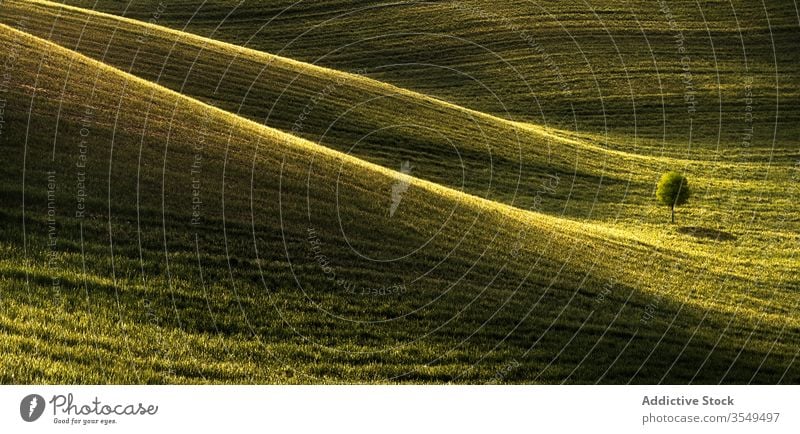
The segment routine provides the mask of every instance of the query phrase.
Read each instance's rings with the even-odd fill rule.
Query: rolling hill
[[[3,382],[156,383],[211,382],[645,382],[797,382],[800,375],[796,362],[800,320],[797,314],[797,170],[794,148],[762,149],[746,158],[720,161],[710,147],[685,157],[655,154],[631,141],[612,147],[588,132],[580,134],[497,113],[449,94],[470,95],[457,85],[428,94],[411,73],[408,82],[325,67],[140,22],[44,2],[5,2],[0,8],[0,43],[5,54],[4,128],[0,140],[7,162],[2,166],[0,345],[6,355],[0,373]],[[681,216],[691,226],[667,227],[651,198],[654,180],[665,168],[683,167],[698,185],[696,204]],[[221,18],[204,11],[197,27]],[[184,16],[179,13],[159,18],[174,23]]]
[[[11,2],[6,3],[0,18],[10,23],[24,18],[30,32],[111,65],[223,109],[396,170],[407,160],[414,168],[414,175],[482,197],[529,209],[585,219],[629,219],[660,224],[661,218],[653,217],[652,186],[663,171],[681,167],[702,185],[723,186],[733,178],[743,194],[753,195],[785,182],[791,162],[782,152],[745,150],[729,161],[712,152],[695,152],[690,160],[637,154],[643,150],[635,141],[625,143],[626,152],[605,149],[601,138],[524,122],[516,122],[349,73],[345,73],[148,24],[46,2]],[[556,176],[563,187],[551,192],[544,201],[535,192]],[[717,188],[707,191],[709,202],[727,200],[729,193],[717,194]],[[734,211],[746,215],[753,211],[746,202]],[[717,217],[736,222],[739,217],[726,215]],[[787,164],[774,171],[777,161]],[[746,164],[738,160],[757,160]]]
[[[548,0],[531,4],[510,0],[493,1],[490,6],[481,0],[352,2],[347,0],[246,2],[211,0],[205,2],[144,0],[121,2],[102,0],[69,0],[65,3],[131,17],[303,61],[348,71],[360,70],[374,78],[498,116],[595,135],[603,145],[630,152],[632,143],[646,153],[679,157],[710,152],[722,159],[760,159],[763,151],[797,144],[798,54],[800,16],[794,1],[753,2],[744,0],[699,2],[688,0],[653,1],[645,0],[568,2]],[[757,118],[750,147],[742,151],[743,117],[747,105]]]

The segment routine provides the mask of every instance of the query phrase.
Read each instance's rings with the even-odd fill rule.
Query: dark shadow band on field
[[[371,364],[386,364],[385,375],[401,382],[457,382],[480,383],[492,380],[492,372],[502,372],[505,383],[640,383],[742,383],[771,384],[782,378],[784,383],[796,384],[800,372],[787,353],[776,351],[769,356],[763,351],[738,346],[752,324],[734,320],[727,331],[727,319],[689,306],[683,306],[624,285],[614,285],[592,274],[573,273],[534,280],[514,294],[514,288],[524,276],[486,266],[466,275],[465,284],[454,289],[443,302],[403,320],[375,326],[339,321],[309,306],[284,269],[273,268],[267,289],[256,270],[256,264],[246,259],[248,247],[236,252],[233,271],[238,292],[236,297],[219,295],[231,287],[226,276],[229,258],[221,257],[216,265],[211,254],[202,255],[208,294],[201,295],[191,244],[173,246],[170,256],[172,286],[179,282],[180,289],[169,291],[164,270],[147,269],[148,288],[141,286],[136,252],[116,254],[118,285],[85,282],[78,275],[61,279],[62,295],[70,309],[82,310],[87,301],[83,292],[88,289],[93,310],[113,306],[120,296],[123,322],[147,324],[153,312],[164,319],[160,326],[192,334],[220,336],[235,340],[247,340],[254,332],[264,344],[310,343],[320,345],[332,365],[348,365],[356,371],[354,377],[341,377],[342,381],[362,382],[357,373],[366,351]],[[45,294],[53,276],[43,272],[5,271],[2,279],[17,283],[3,293],[23,303],[32,295],[22,289],[25,278],[38,289],[31,304],[46,309],[53,299]],[[375,310],[376,315],[398,315],[418,304],[403,297],[431,297],[430,291],[412,289],[406,295],[358,304]],[[437,355],[437,360],[421,360],[432,369],[402,369],[390,354],[399,352],[411,359],[419,343],[451,351]],[[352,295],[330,293],[335,289],[323,276],[304,278],[304,288],[318,301],[353,303]],[[361,283],[373,278],[363,270],[341,271],[340,277]],[[103,225],[83,233],[87,243],[103,245]],[[458,375],[433,373],[441,363],[460,366]],[[107,282],[109,270],[92,263],[89,272]],[[220,243],[219,231],[204,230],[202,234],[205,243]],[[293,332],[275,310],[276,304],[292,319]],[[16,219],[5,219],[0,233],[12,233]],[[45,246],[46,238],[30,235],[32,249]],[[779,344],[796,339],[799,330],[787,330]],[[63,234],[77,235],[74,223],[62,224]],[[282,261],[282,255],[263,256],[261,264]],[[416,344],[402,345],[433,329],[437,330]],[[146,253],[149,262],[158,262],[157,246]],[[336,346],[347,341],[349,350],[338,351]],[[179,310],[182,323],[175,322],[174,309]],[[475,298],[490,283],[489,294]],[[386,353],[387,345],[400,345],[397,349]],[[245,315],[255,328],[251,329],[243,321]],[[119,252],[126,252],[125,243],[120,243]],[[513,360],[513,369],[503,370]],[[148,311],[141,306],[146,298]],[[649,308],[657,301],[657,311]]]

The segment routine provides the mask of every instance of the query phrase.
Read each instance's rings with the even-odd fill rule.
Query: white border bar
[[[87,432],[131,433],[151,432],[273,432],[278,433],[313,432],[357,434],[439,432],[478,433],[533,432],[696,433],[800,433],[798,418],[800,386],[1,386],[0,391],[0,426],[3,432],[18,433]],[[54,409],[53,398],[72,393],[74,411],[98,409],[123,410],[127,404],[159,407],[155,415],[115,416],[63,414],[64,404]],[[21,415],[21,401],[33,393],[45,399],[45,410],[35,422],[25,422]],[[727,415],[730,422],[680,422],[643,423],[645,417],[688,418]],[[765,413],[778,414],[777,422],[753,421],[735,422],[731,420]],[[645,395],[649,399],[667,396],[673,405],[643,405]],[[703,405],[704,396],[733,401],[732,405]],[[85,426],[83,420],[115,419],[112,425],[96,424]],[[65,402],[60,397],[54,403]],[[55,418],[68,423],[56,423]]]

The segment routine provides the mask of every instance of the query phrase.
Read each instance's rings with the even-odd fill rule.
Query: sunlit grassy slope
[[[62,6],[53,3],[6,1],[0,19],[8,23],[24,20],[30,32],[154,82],[238,114],[395,170],[407,161],[415,176],[492,200],[524,208],[586,219],[620,220],[661,224],[662,216],[653,209],[653,184],[664,170],[683,169],[704,192],[704,200],[713,205],[731,199],[730,182],[735,181],[737,196],[753,196],[768,190],[775,200],[791,200],[779,186],[786,182],[793,153],[783,148],[772,149],[760,142],[752,149],[739,149],[737,144],[726,143],[719,153],[702,148],[676,158],[649,155],[634,139],[627,138],[617,146],[625,151],[607,151],[602,137],[551,129],[538,124],[513,121],[352,74],[317,67],[297,61],[139,22]],[[746,200],[731,209],[716,207],[714,219],[735,222],[755,211],[766,213],[756,202]],[[543,184],[551,184],[556,176],[559,184],[542,195]],[[651,110],[639,116],[659,116],[661,112]],[[720,157],[721,153],[731,151],[736,156]]]
[[[143,80],[26,34],[2,26],[2,50],[11,65],[1,145],[7,161],[2,167],[0,344],[4,353],[0,373],[3,382],[378,382],[393,381],[614,382],[797,382],[798,301],[796,192],[798,175],[784,147],[782,162],[714,165],[712,152],[697,161],[698,199],[680,228],[659,227],[648,195],[649,175],[676,164],[676,160],[600,150],[606,144],[586,139],[541,141],[548,131],[535,124],[515,124],[384,84],[181,35],[64,10],[50,33],[52,7],[10,2],[0,8],[4,22],[139,75]],[[511,156],[519,133],[527,179],[523,198],[565,204],[568,196],[582,217],[621,198],[581,180],[630,176],[632,213],[605,210],[599,223],[587,223],[516,209],[509,167],[494,167],[503,183],[493,195],[454,182],[440,140],[411,127],[370,142],[372,147],[347,149],[347,142],[402,119],[403,108],[458,139],[455,149],[472,151],[470,180],[487,181],[478,169],[487,154],[473,137],[477,125],[491,132],[492,155]],[[275,104],[277,88],[268,83],[284,83],[288,95],[265,123],[287,131],[314,97],[333,82],[343,90],[315,109],[308,128],[292,135],[245,120],[267,118],[255,100]],[[336,139],[320,140],[324,123],[365,101],[390,95],[392,103],[373,102],[330,132]],[[128,45],[116,34],[147,35],[148,44]],[[415,161],[412,177],[395,172],[403,161]],[[251,101],[240,92],[253,84],[259,97]],[[73,40],[82,18],[91,31]],[[558,187],[547,181],[552,171],[562,176]],[[269,80],[255,78],[266,64]],[[393,156],[409,140],[405,157]],[[84,218],[75,218],[82,203],[87,206]],[[193,96],[186,98],[153,82]],[[419,157],[431,152],[429,165]]]
[[[737,261],[744,267],[751,266],[751,254],[776,238],[788,246],[797,220],[788,216],[795,192],[785,186],[793,181],[795,147],[777,148],[761,152],[739,149],[740,158],[722,158],[712,152],[694,152],[692,160],[639,155],[635,140],[626,139],[627,152],[605,151],[597,136],[570,137],[564,130],[554,131],[532,123],[517,123],[356,75],[317,67],[297,61],[139,22],[44,2],[7,2],[0,16],[6,22],[24,21],[29,31],[150,80],[244,116],[395,170],[408,162],[412,175],[495,201],[558,215],[611,222],[617,231],[622,227],[646,240],[690,252],[707,247],[706,257]],[[663,225],[665,213],[653,200],[653,185],[663,171],[681,169],[690,176],[695,193],[691,206],[681,214],[681,225],[734,233],[738,241],[699,246],[696,236],[675,231]],[[765,255],[766,263],[775,255],[793,255],[781,250]],[[760,157],[746,164],[747,155]],[[735,252],[746,251],[743,259]]]
[[[604,146],[628,149],[635,135],[640,148],[678,156],[716,149],[724,156],[739,155],[748,85],[752,81],[752,109],[758,119],[752,142],[754,147],[770,149],[774,135],[780,147],[796,143],[798,114],[798,12],[794,1],[755,2],[751,1],[637,0],[538,1],[533,3],[510,0],[389,1],[353,2],[348,0],[244,2],[217,0],[198,2],[184,0],[165,2],[159,14],[159,0],[112,1],[66,0],[67,3],[124,15],[146,21],[157,15],[159,24],[342,70],[366,69],[368,76],[450,100],[461,105],[515,119],[600,134]],[[696,99],[695,113],[688,113],[687,95]]]

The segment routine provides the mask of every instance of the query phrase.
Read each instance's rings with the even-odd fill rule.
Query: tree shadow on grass
[[[688,226],[684,227],[680,227],[676,230],[682,234],[690,235],[697,238],[709,239],[719,241],[732,241],[737,239],[736,236],[728,232],[715,229],[696,226]]]

